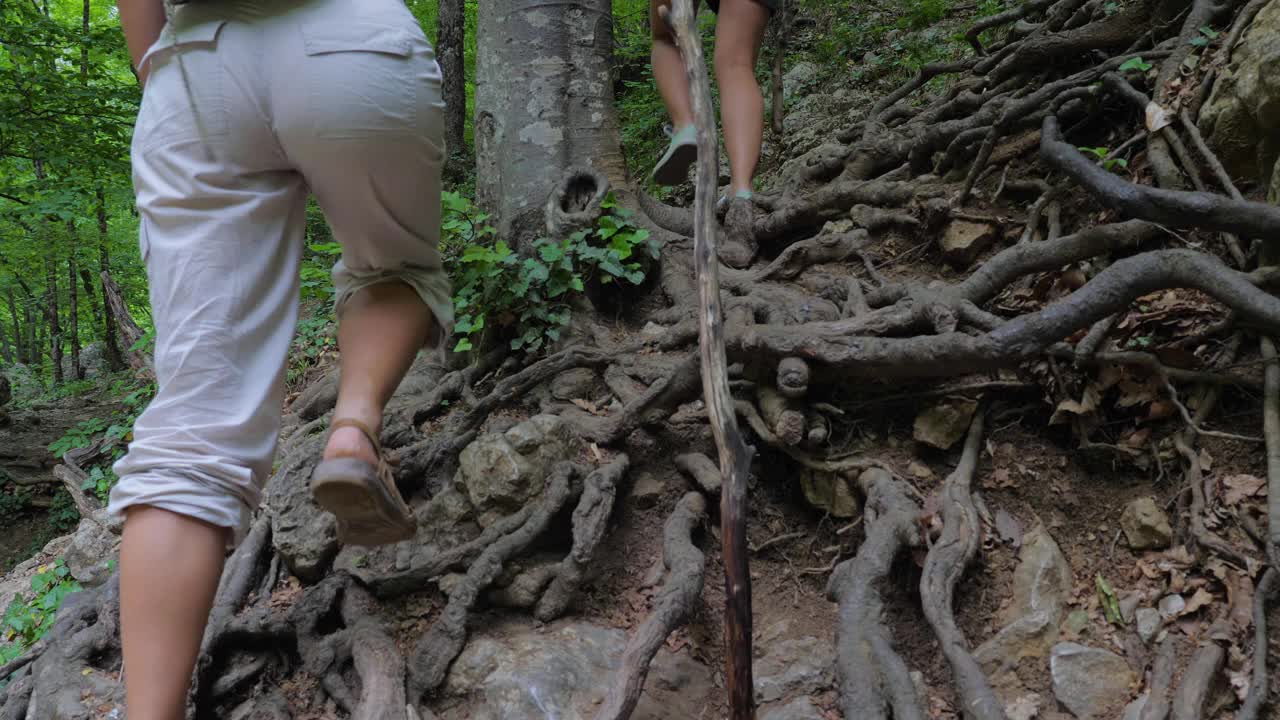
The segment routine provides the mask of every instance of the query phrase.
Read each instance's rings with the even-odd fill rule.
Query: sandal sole
[[[339,540],[344,544],[369,546],[391,544],[412,538],[416,531],[416,522],[388,492],[369,463],[353,458],[338,458],[321,462],[312,474],[311,491],[317,503],[337,518]]]

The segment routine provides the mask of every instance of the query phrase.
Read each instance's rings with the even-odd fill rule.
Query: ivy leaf
[[[469,351],[473,349],[472,341],[468,338],[464,337],[459,340],[454,349],[454,352],[460,353]]]
[[[1189,42],[1190,45],[1197,47],[1203,47],[1207,46],[1210,42],[1208,38],[1202,36],[1198,36],[1192,38]]]
[[[1202,35],[1210,40],[1218,39],[1220,33],[1214,30],[1208,26],[1203,26],[1198,30]]]
[[[1120,71],[1138,70],[1144,72],[1151,70],[1154,66],[1149,63],[1145,62],[1141,56],[1136,56],[1122,64],[1119,68]]]
[[[1118,600],[1112,588],[1102,575],[1098,573],[1095,578],[1095,582],[1098,594],[1099,601],[1103,608],[1106,619],[1113,624],[1118,625],[1123,625],[1123,619],[1120,610]]]

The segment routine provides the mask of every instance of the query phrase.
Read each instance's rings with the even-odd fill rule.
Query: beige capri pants
[[[314,193],[344,254],[333,270],[338,309],[359,288],[396,280],[414,287],[435,317],[436,345],[452,325],[451,291],[439,255],[441,171],[444,155],[441,75],[430,44],[402,0],[220,0],[178,6],[144,61],[150,69],[132,144],[133,179],[141,221],[140,248],[147,271],[155,330],[156,397],[137,420],[128,453],[113,466],[120,480],[111,493],[109,510],[117,515],[133,505],[151,505],[233,530],[233,544],[241,541],[271,470],[279,432],[286,360],[298,317],[299,275],[308,191]]]

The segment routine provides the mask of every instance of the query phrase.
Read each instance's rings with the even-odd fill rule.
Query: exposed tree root
[[[1152,678],[1148,693],[1148,699],[1139,716],[1139,720],[1165,720],[1169,713],[1173,687],[1173,681],[1179,643],[1177,634],[1168,633],[1161,642],[1152,669]]]
[[[902,548],[923,545],[918,518],[920,509],[890,474],[880,468],[863,472],[857,483],[866,497],[866,538],[855,557],[837,566],[828,583],[827,595],[839,605],[839,623],[837,627],[837,674],[840,686],[840,706],[846,718],[922,720],[924,715],[904,663],[893,649],[889,630],[884,625],[881,592],[895,558]]]
[[[630,716],[638,702],[651,661],[672,631],[681,625],[697,604],[703,585],[705,559],[703,553],[693,544],[692,535],[705,516],[706,502],[701,493],[689,492],[682,498],[664,527],[664,564],[668,572],[667,579],[655,601],[653,611],[628,642],[617,674],[602,705],[595,715],[595,720],[624,720]]]
[[[415,702],[441,685],[451,664],[465,644],[467,616],[482,592],[498,577],[507,561],[524,549],[546,529],[553,517],[569,499],[571,492],[571,477],[576,470],[571,463],[563,462],[556,465],[547,481],[547,489],[527,520],[516,530],[493,543],[471,564],[464,579],[451,591],[448,603],[439,618],[417,643],[409,665],[409,699]]]
[[[1065,173],[1088,190],[1102,203],[1132,217],[1177,227],[1191,227],[1229,232],[1248,237],[1273,237],[1280,233],[1280,207],[1243,200],[1237,200],[1209,193],[1158,189],[1128,182],[1091,161],[1075,147],[1063,141],[1056,117],[1045,117],[1042,130],[1042,157],[1053,167]]]
[[[547,622],[563,615],[573,600],[599,544],[604,536],[613,507],[617,484],[629,466],[629,460],[625,454],[611,463],[592,472],[585,480],[583,492],[573,514],[573,544],[570,553],[558,566],[558,573],[542,596],[533,614],[541,621]]]
[[[1004,712],[985,675],[968,649],[968,643],[955,621],[952,605],[954,588],[976,553],[981,540],[981,525],[972,495],[972,480],[977,467],[983,432],[983,417],[980,410],[971,425],[960,464],[944,483],[941,496],[942,533],[926,556],[920,588],[922,604],[925,616],[937,636],[955,678],[956,688],[967,716],[980,720],[1003,720]]]

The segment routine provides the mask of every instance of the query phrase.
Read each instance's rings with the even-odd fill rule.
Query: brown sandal
[[[317,503],[337,518],[338,540],[344,544],[367,546],[390,544],[411,538],[416,532],[416,520],[397,489],[390,466],[385,458],[377,436],[362,422],[352,419],[339,419],[330,424],[330,433],[342,427],[355,427],[369,439],[379,460],[377,467],[355,457],[343,457],[324,460],[316,466],[311,479],[311,491]]]

